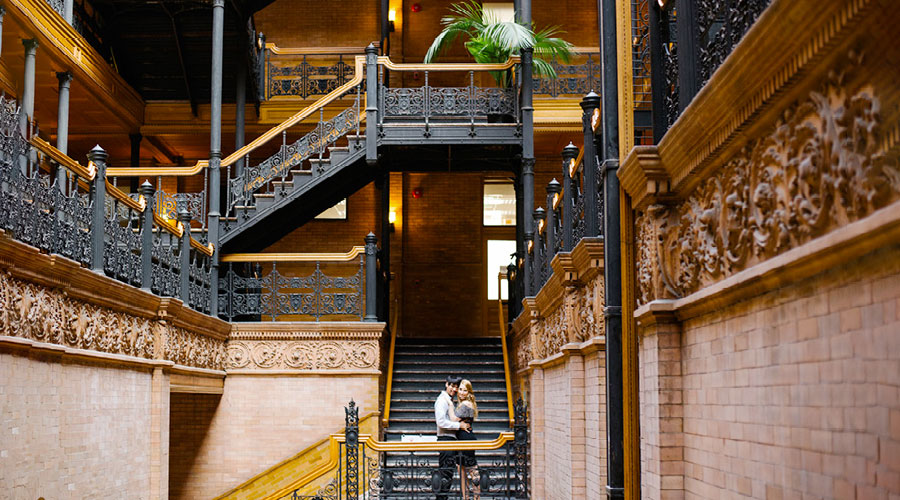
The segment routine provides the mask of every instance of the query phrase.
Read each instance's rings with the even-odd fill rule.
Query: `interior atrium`
[[[567,499],[900,499],[900,55],[897,0],[463,0],[0,0],[0,499],[562,500]]]

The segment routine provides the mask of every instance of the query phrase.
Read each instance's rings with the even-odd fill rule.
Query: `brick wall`
[[[149,371],[106,366],[63,363],[52,357],[30,357],[12,353],[0,353],[0,443],[0,497],[21,499],[50,498],[96,498],[100,499],[147,498],[150,487],[151,434],[150,430],[151,376]]]
[[[326,436],[344,427],[344,407],[352,398],[359,406],[361,415],[378,409],[378,375],[340,376],[252,376],[230,375],[226,378],[224,394],[219,396],[173,395],[171,419],[172,437],[170,499],[214,498],[293,455]]]
[[[835,498],[888,499],[900,495],[900,336],[900,248],[890,247],[814,277],[684,322],[682,332],[659,336],[646,330],[641,350],[642,396],[641,411],[643,494],[653,498],[667,498],[655,493],[660,468],[668,468],[674,478],[683,470],[684,497],[704,498],[747,496],[755,498]],[[660,447],[659,433],[678,431],[660,418],[667,403],[665,389],[679,388],[671,384],[653,386],[653,377],[663,381],[666,373],[680,381],[683,403],[683,460]],[[680,363],[659,369],[666,353],[681,357]]]
[[[265,34],[268,42],[273,42],[284,48],[307,47],[363,47],[380,38],[380,2],[354,2],[349,9],[347,3],[334,0],[279,0],[253,15],[257,30]]]

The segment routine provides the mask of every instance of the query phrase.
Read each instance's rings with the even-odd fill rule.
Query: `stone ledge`
[[[562,346],[561,351],[546,358],[529,362],[527,368],[519,369],[517,375],[529,373],[536,369],[544,369],[562,363],[569,357],[573,355],[585,355],[600,351],[605,351],[605,336],[599,336],[580,343],[569,343]]]

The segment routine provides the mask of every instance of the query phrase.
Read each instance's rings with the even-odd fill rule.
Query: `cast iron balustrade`
[[[648,14],[652,75],[653,110],[660,116],[654,118],[654,136],[658,140],[669,126],[674,123],[694,97],[728,56],[772,0],[669,0],[665,2],[651,2]]]
[[[466,498],[474,498],[476,494],[485,500],[529,500],[529,442],[526,405],[521,398],[515,403],[513,432],[503,432],[494,441],[385,442],[377,440],[377,436],[359,433],[358,408],[352,400],[345,409],[345,429],[343,435],[336,436],[339,452],[337,467],[328,471],[318,479],[331,479],[322,487],[294,490],[279,500],[407,500],[433,498],[444,489],[449,500],[461,500],[466,487]],[[466,449],[473,450],[478,461],[477,473],[471,474],[463,483],[455,458],[453,463],[438,464],[439,451],[455,451],[458,459]],[[495,450],[501,450],[502,458],[485,459],[481,453],[493,451],[494,458],[498,456]]]
[[[366,240],[366,247],[355,247],[344,255],[324,254],[240,254],[223,256],[222,263],[225,271],[219,283],[219,316],[230,321],[320,320],[324,318],[329,320],[366,319],[376,300],[366,285],[375,278],[376,258],[374,236]]]
[[[270,43],[266,45],[262,54],[264,66],[262,73],[265,79],[262,87],[264,91],[263,99],[267,99],[287,96],[303,98],[320,97],[328,94],[351,80],[354,75],[354,56],[364,55],[364,48],[339,48],[282,49]]]
[[[562,63],[555,60],[550,62],[557,74],[557,79],[539,76],[534,76],[534,96],[538,98],[543,97],[581,96],[593,90],[600,88],[601,76],[600,55],[597,49],[576,49],[572,59],[569,63]]]
[[[160,295],[178,297],[198,311],[208,312],[210,260],[212,250],[190,237],[190,216],[185,212],[179,214],[180,224],[175,224],[153,213],[153,187],[147,183],[141,187],[142,198],[133,199],[110,183],[105,174],[107,155],[99,146],[90,151],[88,167],[84,167],[39,138],[34,130],[29,141],[19,131],[19,112],[14,101],[0,95],[0,228],[9,236],[48,253],[58,254],[120,281],[149,290]]]

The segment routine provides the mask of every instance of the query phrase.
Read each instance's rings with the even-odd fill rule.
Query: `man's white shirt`
[[[442,391],[436,400],[434,405],[435,413],[435,419],[437,427],[437,432],[438,436],[451,436],[455,437],[455,431],[460,429],[460,422],[455,422],[450,419],[449,412],[452,405],[452,399],[446,391]]]

